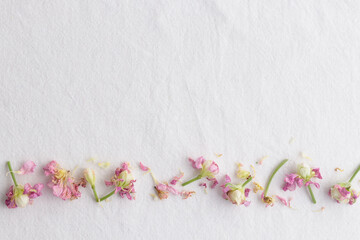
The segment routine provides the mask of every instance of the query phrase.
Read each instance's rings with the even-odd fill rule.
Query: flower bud
[[[26,207],[26,206],[29,202],[29,196],[24,194],[22,194],[20,195],[15,197],[15,202],[17,206],[22,208]]]
[[[246,198],[244,192],[245,191],[242,191],[238,189],[234,190],[230,190],[227,194],[232,203],[238,205],[242,204],[245,200],[246,202]]]
[[[93,187],[95,184],[95,173],[93,169],[88,168],[84,170],[84,175],[86,179],[87,182]]]
[[[307,179],[311,177],[311,170],[310,166],[309,166],[306,164],[302,163],[297,166],[297,171],[300,176],[304,179]]]

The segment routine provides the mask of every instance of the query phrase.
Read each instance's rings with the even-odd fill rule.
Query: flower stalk
[[[355,171],[351,178],[349,179],[349,183],[353,182],[352,181],[356,176],[360,170],[360,164],[357,169]]]
[[[198,176],[182,184],[182,186],[185,186],[189,184],[202,178],[201,174],[200,176],[199,174]]]
[[[9,170],[13,181],[16,188],[18,185],[14,174],[10,161],[8,161],[7,164]]]
[[[268,192],[268,190],[273,178],[277,172],[288,160],[289,159],[284,159],[286,160],[281,161],[279,164],[274,170],[271,175],[265,188],[264,195],[264,197],[266,197]]]

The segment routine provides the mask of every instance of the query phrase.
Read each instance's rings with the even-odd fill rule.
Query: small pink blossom
[[[301,188],[303,185],[308,186],[312,183],[316,188],[320,188],[320,184],[316,182],[312,181],[312,179],[322,179],[319,168],[315,168],[313,169],[304,164],[300,164],[302,165],[298,165],[298,169],[297,173],[293,173],[286,175],[285,180],[284,178],[285,184],[282,190],[287,191],[287,190],[291,191],[294,191],[297,187]]]
[[[351,188],[351,183],[347,182],[349,183],[344,183],[336,184],[330,188],[329,192],[329,196],[338,202],[338,203],[349,204],[351,205],[355,203],[360,194],[355,190]]]
[[[119,194],[122,198],[125,196],[130,200],[135,200],[135,191],[134,184],[136,181],[132,175],[130,170],[129,167],[129,163],[123,163],[120,168],[115,169],[115,174],[111,179],[110,181],[105,181],[105,185],[108,186],[115,186],[115,193],[119,193]]]
[[[176,195],[180,195],[185,199],[186,199],[196,192],[188,191],[186,191],[180,192],[172,186],[171,186],[166,182],[160,182],[157,180],[149,167],[147,167],[141,163],[140,162],[140,167],[143,171],[147,171],[151,176],[153,180],[155,185],[154,188],[160,200],[163,200],[168,198],[170,194]],[[171,180],[170,184],[175,185],[177,181],[178,181],[182,178],[183,174],[182,171],[180,175],[175,177]]]
[[[86,187],[86,180],[82,178],[78,181],[75,180],[70,171],[63,169],[56,161],[52,161],[43,168],[45,175],[51,177],[51,181],[47,185],[53,190],[53,194],[58,197],[64,200],[72,200],[77,199],[81,197],[81,193],[79,190],[79,186]]]
[[[15,186],[11,186],[6,194],[7,198],[5,201],[5,203],[9,209],[10,208],[25,207],[28,203],[31,204],[33,203],[33,199],[37,198],[38,197],[42,195],[41,191],[44,187],[43,184],[35,184],[33,188],[28,182],[25,186],[19,185]]]
[[[239,205],[249,206],[251,201],[247,201],[246,197],[247,198],[249,194],[250,190],[249,188],[245,188],[242,184],[232,184],[231,182],[231,178],[227,175],[226,174],[224,183],[221,187],[223,188],[223,198],[230,201],[234,204]]]
[[[214,161],[210,160],[205,160],[202,156],[194,160],[190,158],[189,159],[194,169],[200,170],[200,171],[199,175],[195,178],[189,181],[182,184],[182,186],[185,186],[190,183],[194,181],[198,180],[202,178],[206,178],[208,180],[212,182],[211,188],[214,188],[218,183],[217,179],[215,177],[219,172],[219,168],[217,164]]]

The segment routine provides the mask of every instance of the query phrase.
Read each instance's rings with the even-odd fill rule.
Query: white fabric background
[[[107,171],[96,168],[99,194],[110,191],[103,186],[103,180],[110,178],[115,167],[128,160],[134,167],[141,161],[150,166],[160,180],[168,180],[182,169],[187,179],[195,175],[186,158],[201,156],[217,160],[221,170],[220,179],[227,173],[234,178],[236,162],[243,162],[247,168],[265,155],[269,156],[261,167],[257,166],[257,180],[264,184],[275,165],[285,157],[291,160],[276,176],[270,189],[271,193],[293,198],[294,210],[278,205],[265,209],[259,195],[249,194],[252,202],[250,208],[238,207],[222,199],[220,188],[205,194],[197,184],[188,185],[198,193],[188,200],[172,197],[165,201],[153,201],[149,194],[153,192],[153,184],[149,175],[144,175],[135,167],[137,198],[131,202],[117,196],[101,207],[94,202],[89,188],[82,190],[83,198],[68,203],[52,196],[50,189],[44,189],[44,195],[27,208],[11,210],[1,203],[0,239],[265,239],[309,239],[354,238],[358,236],[360,205],[348,206],[338,205],[327,196],[328,187],[339,181],[347,180],[360,162],[360,131],[359,127],[360,107],[360,3],[356,1],[217,1],[210,0],[145,1],[0,1],[0,122],[1,202],[5,201],[5,194],[12,181],[6,174],[6,161],[11,160],[16,170],[29,158],[39,165],[34,175],[18,177],[18,182],[47,182],[41,168],[53,158],[69,169],[90,166],[86,161],[90,156],[113,164]],[[319,204],[312,205],[305,189],[285,193],[281,190],[284,175],[295,169],[296,164],[306,160],[298,155],[303,151],[312,158],[311,166],[320,167],[324,177],[320,190],[314,190]],[[336,166],[346,170],[342,173],[335,173]],[[223,153],[218,160],[213,153]],[[314,212],[324,206],[324,212]],[[358,178],[354,183],[359,188]]]

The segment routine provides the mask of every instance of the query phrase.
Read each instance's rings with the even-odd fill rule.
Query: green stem
[[[315,205],[316,204],[316,200],[314,196],[313,192],[310,185],[308,185],[308,189],[311,196],[312,201]]]
[[[360,164],[358,168],[357,168],[352,176],[349,181],[350,183],[352,181],[360,170]]]
[[[249,177],[251,178],[248,178],[246,182],[243,183],[242,187],[245,187],[253,178],[254,177]]]
[[[185,186],[189,184],[202,178],[201,175],[198,175],[198,176],[182,184],[182,186]]]
[[[10,161],[8,161],[7,164],[9,170],[13,181],[15,186],[18,186],[15,176],[13,172],[13,169],[12,169]]]
[[[105,200],[110,197],[114,194],[116,190],[114,188],[114,190],[105,196],[101,198],[100,197],[100,202]]]
[[[92,187],[91,185],[96,201],[96,202],[100,202],[100,201],[95,188],[95,185],[93,185]]]
[[[289,159],[284,159],[286,160],[281,161],[277,167],[275,168],[270,177],[266,186],[264,193],[264,197],[268,196],[267,195],[268,190],[271,182],[274,176],[277,172],[288,160]]]

